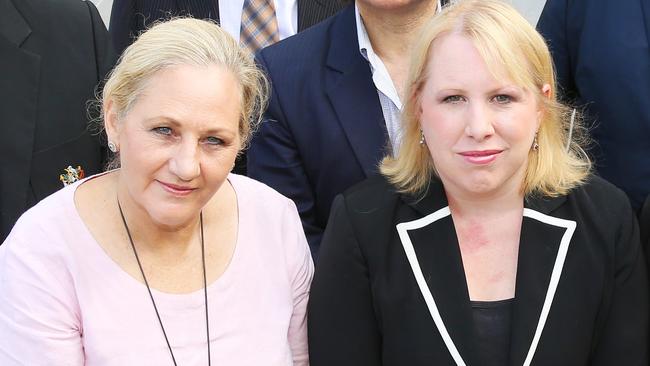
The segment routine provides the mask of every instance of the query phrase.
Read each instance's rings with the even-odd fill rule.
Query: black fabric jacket
[[[482,365],[475,349],[470,302],[458,242],[442,184],[434,179],[425,198],[418,201],[413,197],[399,194],[380,176],[368,180],[336,198],[323,240],[311,291],[308,315],[310,360],[312,366],[431,365]],[[511,331],[510,365],[542,365],[565,366],[590,365],[648,365],[648,284],[645,261],[641,251],[637,221],[624,193],[600,178],[592,177],[588,183],[565,196],[554,198],[530,198],[526,200],[522,224]]]
[[[87,175],[101,172],[106,156],[106,149],[102,147],[99,136],[88,128],[87,102],[93,98],[95,88],[103,79],[113,65],[115,57],[107,31],[94,5],[90,1],[72,0],[0,0],[0,93],[0,121],[3,131],[0,135],[0,241],[4,239],[19,216],[36,202],[62,187],[59,177],[67,166],[81,166]]]

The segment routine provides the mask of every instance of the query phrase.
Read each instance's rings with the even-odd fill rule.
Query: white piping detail
[[[448,206],[417,220],[397,224],[396,227],[406,255],[411,267],[417,283],[436,326],[452,357],[458,366],[466,366],[447,330],[441,317],[434,299],[428,287],[420,266],[412,243],[408,234],[408,230],[419,229],[451,214]]]
[[[537,211],[526,208],[524,208],[524,216],[543,222],[550,225],[566,228],[566,230],[562,237],[552,272],[551,277],[537,327],[528,353],[523,365],[529,366],[531,363],[548,316],[553,299],[558,286],[570,243],[576,227],[576,221],[562,219],[543,214]]]
[[[408,234],[409,230],[419,229],[451,214],[450,209],[446,206],[433,213],[416,220],[397,224],[396,227],[406,255],[417,283],[434,322],[450,354],[458,366],[466,366],[447,330],[442,319],[432,294],[429,289],[420,266],[411,240]],[[562,219],[543,214],[532,209],[524,208],[522,215],[550,225],[567,228],[562,237],[552,272],[551,277],[537,327],[523,366],[529,366],[535,353],[550,310],[551,305],[558,286],[570,242],[576,227],[576,221]]]

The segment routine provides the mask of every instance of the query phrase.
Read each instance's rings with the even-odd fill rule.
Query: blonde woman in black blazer
[[[578,121],[569,122],[566,108],[557,102],[551,56],[542,38],[513,8],[497,0],[465,0],[447,8],[428,25],[413,50],[403,122],[403,145],[397,157],[383,159],[380,176],[349,190],[335,200],[323,241],[310,296],[309,321],[310,362],[313,366],[330,365],[472,365],[489,366],[518,365],[648,365],[648,283],[636,219],[624,194],[612,185],[590,174],[591,165],[580,144]]]

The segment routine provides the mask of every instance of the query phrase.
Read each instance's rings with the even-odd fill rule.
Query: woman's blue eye
[[[494,98],[495,101],[500,104],[504,104],[508,103],[512,101],[512,99],[509,95],[505,95],[501,94],[503,95],[496,95]]]
[[[457,103],[462,101],[462,97],[459,95],[450,95],[452,96],[448,96],[443,99],[443,102],[448,103]]]
[[[206,142],[211,145],[222,145],[224,141],[216,137],[211,136],[206,138]]]
[[[168,136],[172,134],[172,129],[168,127],[157,127],[153,129],[153,131],[159,134]]]

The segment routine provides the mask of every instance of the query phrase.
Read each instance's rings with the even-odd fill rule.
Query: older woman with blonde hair
[[[558,103],[551,56],[543,38],[510,6],[498,0],[462,0],[438,14],[425,29],[413,51],[403,120],[405,135],[398,156],[385,158],[381,166],[382,176],[367,181],[336,198],[324,237],[308,305],[310,358],[312,365],[482,365],[648,365],[648,284],[636,220],[624,193],[590,173],[591,165],[583,150],[578,118],[572,120],[565,106]]]
[[[265,77],[255,65],[252,56],[214,23],[190,19],[178,19],[153,26],[126,50],[103,89],[103,118],[110,150],[114,153],[117,169],[73,183],[49,197],[21,217],[0,250],[0,365],[308,365],[306,333],[306,305],[313,268],[309,250],[294,203],[264,185],[229,173],[237,155],[246,144],[266,104],[268,89]]]

